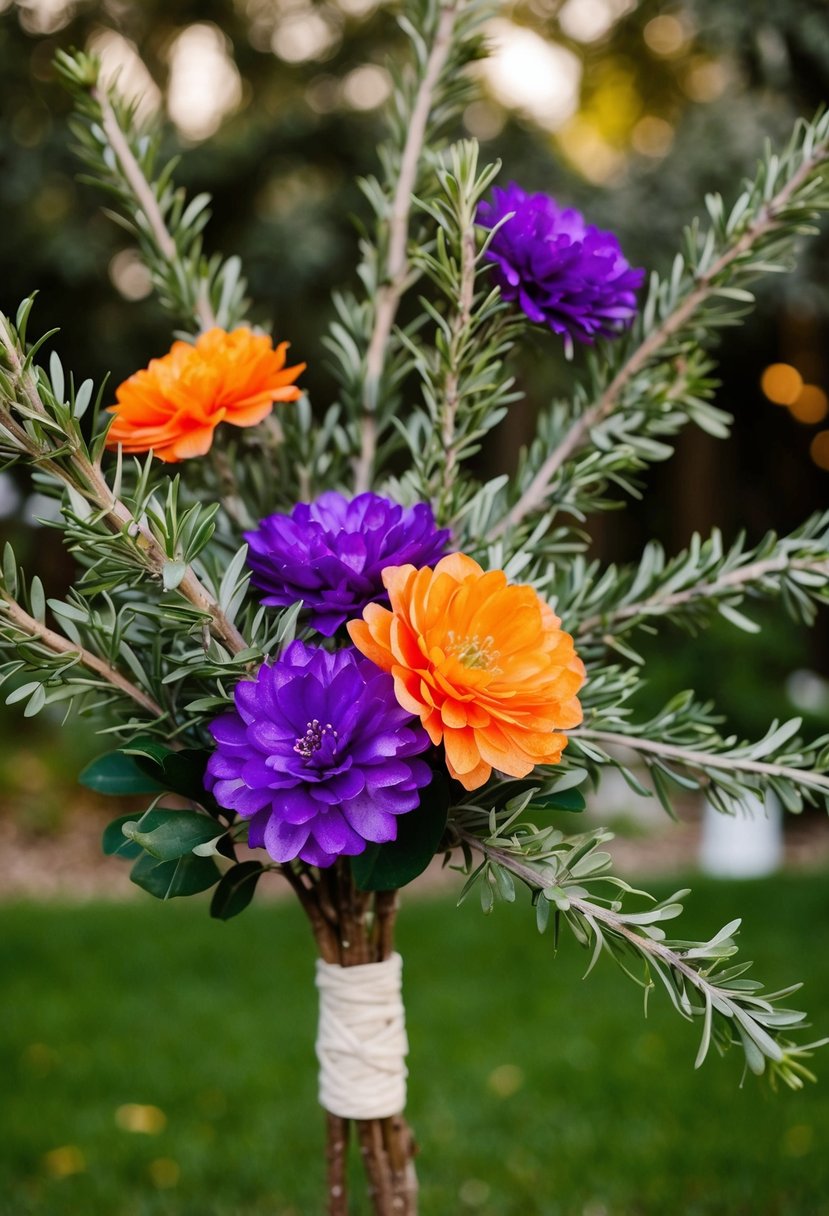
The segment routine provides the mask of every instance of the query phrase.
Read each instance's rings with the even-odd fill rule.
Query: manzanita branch
[[[408,277],[409,266],[406,248],[413,195],[434,94],[452,49],[455,21],[463,0],[450,0],[441,10],[434,40],[416,96],[409,124],[390,212],[385,278],[377,293],[372,332],[366,352],[361,423],[361,451],[355,467],[355,493],[365,492],[370,487],[377,443],[376,409],[388,343]]]

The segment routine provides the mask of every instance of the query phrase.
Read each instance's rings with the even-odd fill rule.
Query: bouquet
[[[438,858],[460,873],[460,900],[475,895],[485,912],[522,897],[541,933],[572,935],[594,965],[605,952],[646,989],[662,988],[678,1013],[699,1028],[698,1060],[736,1045],[749,1071],[798,1088],[809,1075],[804,1014],[784,1005],[794,988],[768,993],[735,958],[736,918],[705,942],[668,937],[687,891],[658,902],[614,875],[604,830],[566,832],[550,824],[550,812],[577,815],[610,767],[670,809],[675,793],[700,789],[726,815],[771,789],[792,812],[829,794],[829,737],[802,742],[799,721],[774,722],[757,742],[724,734],[714,709],[682,691],[648,722],[629,708],[643,678],[636,634],[669,620],[698,630],[718,616],[746,628],[745,602],[776,598],[795,619],[810,622],[829,595],[829,515],[752,548],[711,535],[671,558],[651,543],[636,565],[603,567],[588,558],[587,518],[624,500],[687,423],[725,438],[730,418],[715,403],[711,338],[750,310],[752,279],[788,268],[797,242],[829,206],[829,116],[802,123],[730,204],[710,196],[707,220],[690,225],[667,278],[630,265],[617,239],[564,202],[504,180],[472,141],[449,142],[454,120],[475,87],[466,67],[486,51],[481,31],[493,8],[480,0],[409,0],[403,22],[412,51],[395,84],[379,176],[362,182],[370,217],[360,244],[359,289],[336,296],[336,318],[323,342],[340,384],[337,401],[311,405],[301,387],[309,350],[288,358],[289,337],[255,325],[239,260],[204,251],[209,198],[186,198],[157,144],[89,53],[58,53],[57,70],[75,97],[78,149],[116,219],[128,229],[175,327],[169,347],[113,390],[78,382],[32,327],[33,298],[0,320],[0,442],[5,460],[29,464],[40,490],[60,500],[58,527],[78,574],[65,600],[48,599],[6,546],[0,585],[1,670],[27,716],[47,708],[94,714],[113,745],[80,776],[92,790],[145,796],[146,810],[117,817],[103,835],[104,852],[130,860],[132,881],[159,900],[211,891],[211,916],[236,917],[275,875],[287,881],[306,912],[318,954],[320,1100],[327,1117],[327,1211],[346,1213],[348,1144],[358,1142],[374,1211],[415,1213],[414,1140],[405,1120],[406,1042],[400,959],[393,946],[399,892]],[[532,331],[538,340],[592,348],[569,398],[540,409],[537,433],[514,476],[479,477],[474,455],[517,398],[510,353]]]

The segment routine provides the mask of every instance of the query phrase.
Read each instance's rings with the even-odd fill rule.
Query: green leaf
[[[140,856],[143,851],[140,846],[124,835],[122,828],[124,824],[135,820],[134,813],[120,816],[107,825],[102,836],[102,849],[104,854],[108,856],[116,855],[128,859],[134,859]]]
[[[162,577],[163,587],[165,591],[170,591],[174,590],[179,586],[187,571],[187,566],[185,562],[171,560],[164,563],[162,570]]]
[[[197,802],[214,814],[220,809],[204,787],[204,777],[207,761],[211,753],[208,748],[186,748],[176,752],[153,738],[135,740],[121,751],[136,758],[137,765],[165,790]]]
[[[392,890],[404,886],[425,870],[437,850],[445,828],[451,792],[448,776],[440,772],[435,772],[430,785],[423,790],[419,807],[398,817],[398,835],[395,841],[384,844],[369,844],[363,853],[351,859],[352,872],[358,888],[365,891]]]
[[[528,810],[563,811],[578,813],[585,811],[586,804],[584,796],[575,788],[554,791],[548,794],[537,796],[533,798]]]
[[[78,779],[80,784],[96,792],[106,795],[156,794],[164,792],[167,787],[160,784],[141,768],[133,757],[117,750],[105,754],[92,761],[81,773]]]
[[[191,854],[169,861],[160,861],[145,852],[134,865],[130,875],[131,880],[154,897],[165,900],[171,898],[199,893],[214,885],[220,877],[220,872],[213,859],[198,857]]]
[[[262,874],[266,872],[266,867],[256,861],[244,861],[230,868],[222,877],[211,900],[210,916],[218,919],[227,920],[237,915],[247,907],[253,897],[257,883]]]
[[[125,835],[154,857],[164,861],[174,860],[192,852],[195,847],[214,840],[218,834],[216,821],[208,815],[193,811],[162,808],[148,812],[139,819],[132,817],[125,822],[122,830]]]

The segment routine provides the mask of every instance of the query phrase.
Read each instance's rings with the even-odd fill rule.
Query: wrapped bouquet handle
[[[346,1119],[362,1120],[387,1118],[402,1113],[406,1104],[406,1055],[408,1051],[402,990],[402,958],[397,952],[384,961],[347,967],[318,960],[316,966],[316,981],[320,1003],[316,1049],[319,1062],[319,1102],[326,1111]]]

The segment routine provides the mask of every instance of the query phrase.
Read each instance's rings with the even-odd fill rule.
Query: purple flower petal
[[[417,721],[397,704],[392,678],[349,647],[331,652],[296,640],[273,664],[264,663],[253,678],[240,682],[235,690],[236,710],[217,719],[210,727],[217,746],[207,765],[206,784],[220,805],[250,820],[248,842],[253,848],[264,847],[277,863],[298,858],[315,866],[331,865],[339,857],[362,853],[367,841],[382,843],[396,838],[396,817],[419,806],[419,790],[431,780],[431,768],[417,757],[429,747],[429,739]],[[378,509],[368,501],[352,508],[367,514]]]
[[[501,225],[492,237],[486,256],[494,265],[494,277],[505,301],[516,302],[529,319],[565,336],[568,347],[573,339],[590,344],[596,336],[611,337],[621,334],[631,323],[637,311],[636,293],[644,281],[645,271],[629,266],[614,234],[587,224],[578,210],[560,208],[554,199],[543,194],[528,195],[513,182],[504,190],[495,187],[491,201],[478,205],[477,224],[490,229]]]
[[[381,571],[388,566],[411,564],[419,567],[434,564],[444,555],[451,533],[436,528],[430,506],[422,503],[406,508],[371,492],[350,499],[330,490],[311,503],[299,503],[289,515],[274,514],[261,520],[257,529],[244,534],[249,545],[248,564],[264,604],[281,608],[302,600],[313,627],[326,636],[332,636],[345,621],[360,616],[364,607],[371,602],[388,602]]]

